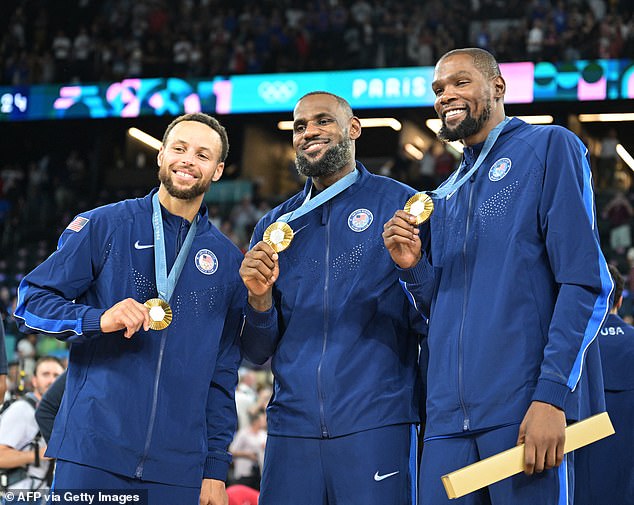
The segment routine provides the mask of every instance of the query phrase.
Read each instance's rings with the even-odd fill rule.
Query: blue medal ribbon
[[[356,168],[351,172],[321,192],[313,198],[306,199],[302,205],[298,208],[279,217],[276,221],[288,223],[304,215],[327,202],[356,182],[360,176],[360,171]]]
[[[168,275],[167,268],[163,223],[158,193],[154,193],[152,200],[153,211],[152,220],[154,233],[155,271],[156,284],[158,293],[158,297],[167,302],[169,302],[188,255],[196,233],[198,214],[191,224],[183,244]]]
[[[456,180],[461,169],[456,170],[446,184],[435,190],[429,193],[432,198],[441,199],[454,192],[462,186],[482,164],[488,155],[505,126],[512,119],[509,117],[505,117],[505,119],[493,128],[487,137],[483,147],[476,161],[470,170],[463,175],[459,180]]]

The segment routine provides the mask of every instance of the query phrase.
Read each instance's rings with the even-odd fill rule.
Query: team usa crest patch
[[[491,167],[488,174],[489,179],[493,182],[497,182],[507,175],[510,170],[512,163],[509,158],[501,158],[496,161]]]
[[[355,232],[362,232],[366,230],[373,222],[373,216],[372,212],[366,209],[357,209],[350,214],[348,220],[348,225],[351,230]]]
[[[202,249],[197,252],[195,258],[195,262],[196,266],[200,272],[206,275],[210,275],[216,272],[218,268],[218,260],[215,254],[211,251],[207,249]]]
[[[78,216],[74,218],[74,219],[66,228],[75,232],[79,232],[89,221],[89,219],[81,216]]]

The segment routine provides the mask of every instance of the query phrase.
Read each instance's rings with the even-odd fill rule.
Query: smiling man
[[[398,279],[398,271],[381,242],[381,224],[415,192],[397,181],[370,174],[355,158],[355,142],[361,134],[360,122],[344,99],[326,92],[313,92],[301,98],[295,107],[293,141],[298,172],[308,177],[304,190],[268,213],[256,226],[250,249],[242,263],[241,274],[249,293],[242,350],[253,362],[262,363],[271,357],[276,389],[267,410],[268,435],[259,505],[325,505],[329,504],[406,505],[415,504],[416,452],[414,423],[418,422],[417,357],[419,332],[424,331],[422,318],[410,307]],[[264,242],[265,230],[274,222],[289,224],[295,234],[289,247],[281,252],[273,235]]]
[[[587,147],[573,134],[560,126],[534,126],[505,116],[504,99],[506,85],[494,57],[480,48],[454,49],[439,59],[434,74],[435,109],[443,124],[438,136],[445,141],[461,140],[465,147],[461,167],[432,194],[435,207],[430,222],[419,231],[412,215],[400,210],[385,224],[384,241],[393,259],[402,268],[401,277],[419,308],[429,319],[425,445],[420,468],[420,505],[461,504],[572,504],[572,455],[563,456],[566,422],[580,419],[604,410],[601,372],[596,337],[607,312],[611,281],[599,244]],[[525,442],[525,472],[450,503],[443,489],[440,476],[514,446]],[[426,244],[421,255],[421,239]]]
[[[246,292],[238,273],[242,256],[239,250],[209,222],[202,198],[212,182],[221,178],[229,146],[225,129],[212,117],[198,113],[177,117],[167,128],[158,156],[160,186],[144,198],[123,201],[86,212],[76,217],[63,232],[56,251],[24,279],[19,288],[19,303],[15,313],[24,328],[50,334],[71,343],[66,389],[46,455],[57,459],[55,490],[142,490],[149,493],[149,505],[223,505],[228,502],[224,487],[230,457],[227,452],[236,424],[234,396],[239,360],[238,336]]]

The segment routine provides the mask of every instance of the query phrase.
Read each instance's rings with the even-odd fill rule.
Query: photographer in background
[[[5,482],[0,483],[8,489],[35,490],[48,490],[47,477],[50,462],[44,456],[46,446],[40,439],[39,429],[35,419],[35,409],[44,394],[59,375],[63,373],[64,369],[61,363],[56,357],[42,357],[37,361],[31,382],[33,390],[11,404],[0,418],[0,474]]]

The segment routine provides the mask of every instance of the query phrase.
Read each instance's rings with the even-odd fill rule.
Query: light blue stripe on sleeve
[[[36,315],[26,310],[23,304],[25,298],[28,291],[28,287],[23,281],[18,288],[18,300],[14,317],[21,319],[28,328],[47,333],[62,333],[71,331],[77,335],[82,335],[81,320],[57,320],[44,318]]]
[[[411,488],[411,505],[417,504],[418,488],[418,427],[413,423],[410,428],[410,445],[409,468]]]
[[[399,278],[399,282],[405,293],[410,304],[414,307],[416,311],[420,312],[420,311],[412,294],[409,290],[406,282],[400,279]]]
[[[592,313],[585,330],[583,342],[580,350],[576,358],[570,375],[567,384],[570,389],[574,391],[581,377],[586,352],[589,346],[596,337],[609,311],[609,298],[613,288],[613,284],[604,258],[599,243],[595,240],[597,251],[598,262],[601,284],[601,292],[595,302]],[[595,213],[591,171],[586,155],[588,150],[579,139],[578,141],[579,147],[582,153],[581,157],[583,161],[583,199],[585,210],[594,230],[595,224],[594,217]]]

